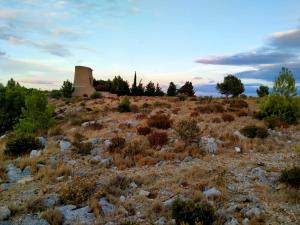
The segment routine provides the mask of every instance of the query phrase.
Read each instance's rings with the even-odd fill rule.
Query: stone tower
[[[93,78],[92,71],[93,71],[91,68],[82,66],[75,66],[74,85],[75,91],[74,89],[73,96],[89,96],[95,92],[95,88],[93,86]]]

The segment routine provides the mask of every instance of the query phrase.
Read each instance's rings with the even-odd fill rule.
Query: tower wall
[[[80,66],[76,66],[75,68],[74,83],[74,87],[75,89],[73,93],[73,96],[82,96],[86,95],[89,96],[95,92],[95,90],[93,86],[93,82],[92,69],[88,67]]]

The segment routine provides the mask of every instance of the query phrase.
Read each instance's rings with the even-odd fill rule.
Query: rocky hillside
[[[192,98],[182,101],[174,97],[130,97],[131,112],[118,112],[119,103],[123,97],[103,97],[95,100],[75,98],[69,101],[51,100],[51,104],[55,105],[56,123],[46,134],[38,137],[39,149],[30,149],[29,153],[16,156],[5,154],[9,134],[2,136],[0,142],[0,225],[36,225],[61,224],[65,225],[78,224],[86,225],[99,224],[180,224],[180,215],[188,208],[177,210],[174,206],[178,199],[205,210],[211,209],[211,219],[206,212],[201,221],[203,225],[210,224],[242,225],[251,224],[300,224],[300,192],[298,187],[293,187],[279,181],[282,170],[300,165],[300,125],[283,126],[267,130],[265,122],[254,118],[258,107],[258,98],[252,98],[231,100],[204,98]]]

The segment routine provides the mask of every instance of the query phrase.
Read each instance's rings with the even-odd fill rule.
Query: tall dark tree
[[[167,95],[170,96],[176,96],[177,89],[175,84],[172,82],[170,82],[167,92]]]
[[[178,93],[186,94],[188,96],[194,96],[195,92],[194,93],[192,82],[187,81],[178,91]]]
[[[130,90],[129,87],[128,82],[124,80],[119,76],[115,77],[114,76],[114,80],[113,78],[112,83],[111,92],[118,95],[119,96],[125,95],[129,95],[130,94]]]
[[[258,96],[261,97],[263,97],[269,95],[269,87],[267,86],[262,85],[260,86],[259,87],[256,91]]]
[[[74,93],[74,87],[72,83],[68,80],[66,81],[64,81],[63,86],[62,84],[61,90],[63,97],[67,98],[71,98],[72,96],[73,91]]]
[[[155,96],[164,96],[164,93],[161,89],[158,83],[157,83],[155,92]]]
[[[227,75],[222,83],[217,83],[216,89],[222,94],[226,95],[227,98],[230,94],[231,95],[234,97],[238,96],[238,95],[243,93],[245,89],[244,90],[244,86],[240,79],[239,79],[233,75]]]
[[[96,80],[94,79],[93,85],[96,90],[96,91],[100,91],[107,92],[111,91],[111,88],[112,84],[111,80],[107,79],[109,80]]]
[[[136,73],[135,71],[134,77],[134,81],[131,88],[131,95],[136,96],[137,96],[137,78]]]
[[[145,95],[148,96],[154,96],[155,95],[155,91],[156,89],[154,84],[151,80],[146,86]]]
[[[143,85],[142,81],[140,81],[137,87],[137,96],[141,96],[145,95],[145,89]]]

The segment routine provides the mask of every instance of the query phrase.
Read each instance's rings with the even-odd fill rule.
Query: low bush
[[[138,127],[137,129],[137,133],[140,135],[144,135],[144,136],[148,135],[151,131],[151,128],[146,126],[142,127]]]
[[[248,116],[248,112],[245,111],[245,110],[241,110],[236,113],[238,117],[243,117]]]
[[[180,225],[185,224],[194,225],[198,224],[205,225],[212,225],[216,219],[215,212],[214,208],[208,204],[204,204],[196,203],[193,201],[185,201],[178,199],[176,200],[175,200],[172,206],[172,217],[175,219],[176,225]]]
[[[30,153],[31,150],[36,150],[41,148],[40,144],[37,138],[36,139],[33,135],[27,134],[29,135],[23,134],[21,135],[13,135],[9,137],[7,142],[6,144],[5,151],[4,149],[5,154],[15,156],[23,155],[29,153]]]
[[[56,99],[60,99],[62,96],[62,92],[59,90],[53,90],[51,91],[49,97],[50,95],[50,98]]]
[[[126,141],[124,138],[120,137],[115,137],[111,139],[111,144],[110,144],[108,149],[110,149],[108,150],[112,152],[114,151],[122,149],[125,147]]]
[[[168,134],[165,132],[157,131],[152,132],[149,136],[148,134],[148,139],[150,146],[155,147],[162,146],[168,143]]]
[[[70,204],[79,205],[83,203],[88,200],[89,197],[94,193],[96,186],[96,182],[95,178],[83,177],[74,177],[73,179],[67,182],[60,188],[59,192],[60,200],[65,204]]]
[[[178,136],[187,144],[191,143],[198,135],[199,133],[199,129],[197,125],[197,121],[193,119],[183,119],[179,121],[178,121],[175,126],[174,129]]]
[[[139,107],[138,106],[134,104],[135,105],[131,105],[131,112],[136,113],[140,112],[139,111]]]
[[[231,122],[235,120],[233,119],[235,119],[233,115],[227,113],[223,113],[225,114],[222,114],[222,117],[223,121],[227,122]]]
[[[149,117],[147,123],[149,127],[154,127],[160,129],[167,129],[171,127],[172,123],[172,122],[169,115],[163,114],[156,114]]]
[[[185,101],[186,100],[188,96],[185,94],[181,93],[177,95],[178,99],[181,101]]]
[[[265,119],[265,123],[267,127],[271,129],[275,129],[277,127],[282,128],[286,128],[290,125],[288,123],[280,119],[276,118],[267,118],[269,119]]]
[[[91,94],[90,99],[98,99],[102,97],[102,94],[99,92],[93,92],[95,93]]]
[[[153,107],[167,108],[171,108],[171,105],[169,103],[161,102],[154,102],[153,105]]]
[[[280,182],[285,183],[293,187],[298,188],[300,187],[300,167],[294,167],[290,169],[286,169],[282,171],[279,180]]]
[[[248,107],[248,103],[246,101],[239,99],[232,99],[231,101],[230,99],[229,106],[232,108],[240,108],[238,109],[242,108],[246,108]]]
[[[216,118],[212,118],[211,122],[216,123],[221,123],[222,121],[222,119],[218,117],[214,117]]]
[[[123,112],[130,112],[131,110],[130,102],[128,97],[124,97],[122,101],[121,102],[118,107],[118,111],[122,113]]]
[[[63,217],[61,213],[58,209],[47,209],[47,210],[41,213],[41,218],[45,219],[49,224],[54,225],[61,225],[63,221]]]
[[[212,102],[213,98],[212,96],[202,96],[198,97],[198,102],[202,104],[210,104]]]
[[[292,124],[297,122],[297,121],[300,117],[300,98],[298,97],[288,97],[273,95],[272,95],[265,97],[262,101],[260,106],[260,110],[258,113],[258,118],[265,119],[272,119],[281,120],[289,124]]]
[[[225,110],[223,106],[224,105],[222,105],[218,103],[214,103],[216,104],[212,104],[200,106],[197,107],[196,110],[197,111],[201,113],[223,113]]]
[[[250,126],[246,126],[239,131],[245,136],[249,138],[256,138],[254,137],[260,138],[264,138],[268,136],[268,132],[266,128],[262,127],[260,127],[253,125],[248,125]]]
[[[48,130],[49,137],[50,136],[56,136],[63,135],[63,133],[64,133],[62,129],[58,127],[54,128],[52,128]]]
[[[195,111],[193,112],[191,112],[190,116],[193,117],[198,117],[199,115],[199,113]]]
[[[73,142],[73,150],[72,148],[73,152],[74,152],[81,155],[89,155],[91,151],[93,148],[93,147],[92,143],[88,142]]]

